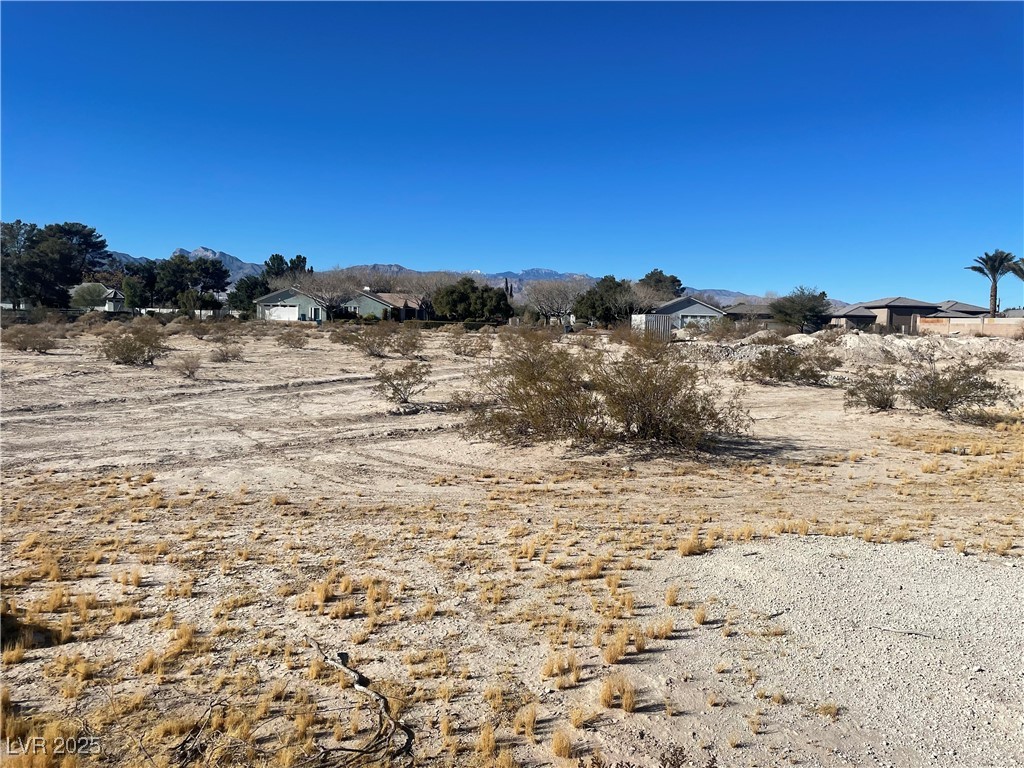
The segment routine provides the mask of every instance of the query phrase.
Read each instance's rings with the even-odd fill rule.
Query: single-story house
[[[377,293],[364,289],[346,303],[342,310],[360,317],[373,316],[380,319],[401,321],[410,320],[429,320],[428,312],[419,299],[411,295],[396,293]]]
[[[875,324],[885,329],[907,333],[915,331],[913,316],[928,316],[940,310],[939,304],[903,297],[888,297],[886,298],[853,304],[833,311],[831,324],[846,327],[864,327]]]
[[[279,290],[255,299],[256,315],[259,319],[281,321],[320,321],[327,318],[326,307],[322,302],[294,287]]]
[[[864,327],[876,325],[888,330],[910,333],[917,331],[915,318],[952,318],[979,317],[988,313],[988,309],[952,300],[936,303],[917,300],[905,297],[890,297],[851,305],[832,312],[832,324],[847,327]]]
[[[691,323],[695,323],[706,328],[712,321],[726,316],[724,311],[690,296],[685,296],[668,301],[652,310],[649,314],[658,315],[667,315],[671,317],[671,326],[673,330],[682,328]]]

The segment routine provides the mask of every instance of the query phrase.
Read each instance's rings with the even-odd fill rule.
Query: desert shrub
[[[99,311],[88,311],[75,320],[75,326],[85,329],[92,329],[107,322],[107,317],[105,312]]]
[[[574,355],[569,348],[553,344],[541,333],[502,334],[501,354],[492,365],[480,373],[477,392],[457,398],[456,406],[471,408],[465,427],[468,432],[508,442],[530,439],[548,440],[568,438],[579,440],[596,440],[603,430],[601,402],[585,375],[590,359],[582,355]]]
[[[308,345],[309,339],[303,328],[287,328],[278,334],[276,341],[278,345],[289,348],[298,349],[303,349]]]
[[[386,357],[388,353],[393,347],[398,329],[398,323],[383,321],[368,325],[362,326],[352,339],[351,344],[368,356],[380,358]]]
[[[3,332],[2,341],[4,345],[20,351],[32,351],[43,354],[56,346],[56,340],[60,334],[57,328],[48,324],[39,324],[35,325],[21,325],[8,328]]]
[[[946,415],[968,416],[971,412],[1003,402],[1014,404],[1017,396],[1007,386],[989,379],[987,374],[998,359],[986,356],[972,361],[961,360],[944,369],[939,369],[932,358],[908,370],[902,394],[910,403],[922,409],[933,410]]]
[[[329,331],[328,338],[331,343],[350,345],[354,345],[358,334],[356,330],[351,326],[346,324],[338,324]]]
[[[866,368],[860,368],[855,374],[852,381],[845,390],[844,403],[847,407],[861,406],[877,411],[895,409],[900,384],[899,379],[895,371],[878,371]]]
[[[617,427],[620,438],[626,440],[651,441],[691,448],[705,447],[718,435],[739,433],[745,429],[749,420],[736,398],[726,401],[720,399],[697,367],[686,362],[664,345],[660,348],[651,345],[628,350],[619,360],[602,364],[595,377],[596,388],[603,397],[607,416]]]
[[[447,347],[455,356],[472,357],[477,357],[491,351],[491,337],[477,333],[468,333],[464,324],[457,324],[449,327],[447,331],[449,335],[447,341]],[[513,329],[513,332],[525,332],[521,329]]]
[[[180,374],[187,379],[195,379],[197,373],[202,365],[202,361],[199,355],[194,353],[189,353],[176,358],[170,362],[168,367],[173,371]]]
[[[224,344],[220,344],[211,351],[210,356],[211,362],[224,363],[243,359],[242,349],[240,345]]]
[[[399,332],[395,333],[392,340],[391,349],[397,354],[402,357],[413,359],[420,359],[420,355],[423,345],[423,340],[421,332],[418,327],[412,326],[406,324]]]
[[[736,370],[737,375],[742,379],[768,383],[786,382],[809,385],[820,385],[825,382],[829,373],[839,366],[840,360],[818,346],[800,350],[788,345],[779,345],[760,350],[754,360],[741,363]]]
[[[459,404],[472,406],[466,430],[505,441],[571,439],[582,443],[602,440],[655,442],[690,448],[706,447],[718,435],[742,432],[749,421],[736,398],[724,402],[696,367],[687,363],[666,344],[632,345],[617,359],[595,351],[551,343],[538,333],[505,337],[497,361],[481,372],[478,398],[466,395]]]
[[[154,360],[166,353],[166,347],[163,343],[159,323],[152,322],[148,323],[134,323],[129,327],[122,326],[114,333],[107,337],[101,346],[102,354],[116,364],[141,366],[153,364]]]
[[[430,386],[428,378],[432,368],[429,364],[421,362],[410,362],[396,369],[389,370],[381,363],[371,368],[378,383],[374,386],[373,391],[381,395],[390,401],[398,403],[408,403],[411,397],[424,391]]]

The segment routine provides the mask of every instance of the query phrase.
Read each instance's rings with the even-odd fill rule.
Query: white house
[[[326,319],[325,305],[321,302],[296,288],[287,288],[270,293],[253,301],[256,306],[256,314],[259,319],[281,321],[320,321]]]

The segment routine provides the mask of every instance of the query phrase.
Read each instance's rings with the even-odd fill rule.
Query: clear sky
[[[316,268],[385,261],[420,269],[516,270],[533,266],[637,278],[655,266],[678,275],[686,285],[761,293],[810,284],[848,301],[900,294],[935,300],[955,297],[987,306],[987,284],[962,266],[996,247],[1024,256],[1024,6],[1020,3],[387,3],[2,3],[2,219],[81,221],[98,228],[113,249],[152,258],[203,245],[260,263],[272,252],[303,253]],[[1003,280],[1004,305],[1021,304],[1021,281]]]

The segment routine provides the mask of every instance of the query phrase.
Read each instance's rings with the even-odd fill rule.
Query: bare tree
[[[588,281],[580,278],[565,280],[542,280],[528,282],[524,288],[528,301],[548,323],[553,318],[564,318],[572,313],[573,307],[578,299],[589,287]]]
[[[647,313],[665,302],[664,292],[651,287],[641,282],[631,282],[629,291],[623,292],[620,299],[622,314],[627,317],[632,314],[642,314]]]
[[[336,313],[351,299],[356,295],[361,287],[347,270],[336,269],[323,272],[303,273],[298,275],[295,286],[311,297],[317,300],[324,306],[329,320],[333,320]]]
[[[396,291],[416,299],[425,310],[432,311],[433,298],[442,288],[454,284],[460,278],[457,273],[445,271],[436,271],[432,272],[409,272],[401,274],[396,284]]]

